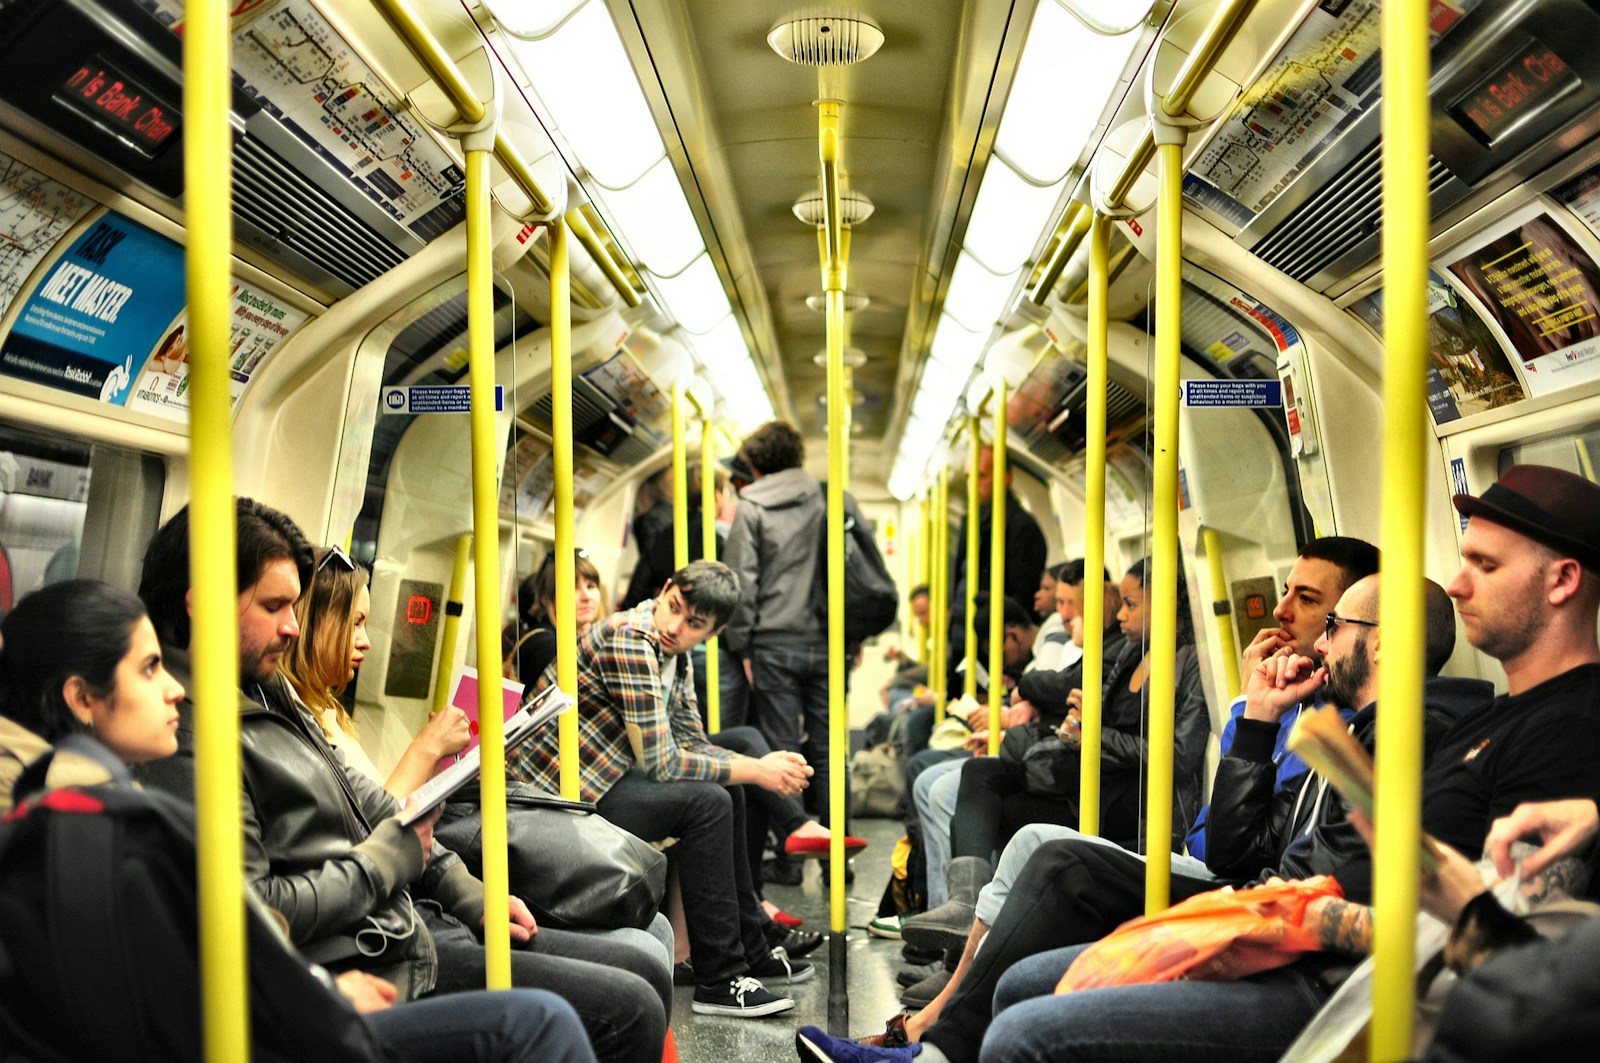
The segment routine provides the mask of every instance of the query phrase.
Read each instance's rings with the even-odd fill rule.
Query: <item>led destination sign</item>
[[[93,57],[79,67],[54,93],[53,99],[81,117],[86,119],[148,158],[152,158],[180,128],[180,116],[176,110],[99,58]]]
[[[1579,86],[1581,80],[1568,65],[1547,46],[1528,36],[1522,36],[1505,59],[1495,65],[1488,76],[1479,81],[1450,108],[1453,114],[1476,131],[1486,146],[1492,147],[1506,134]]]

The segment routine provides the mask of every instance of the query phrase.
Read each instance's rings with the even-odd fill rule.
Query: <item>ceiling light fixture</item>
[[[779,23],[770,30],[766,38],[769,45],[781,58],[796,64],[822,67],[849,65],[869,58],[881,48],[885,39],[883,31],[870,21],[848,16],[792,18]]]

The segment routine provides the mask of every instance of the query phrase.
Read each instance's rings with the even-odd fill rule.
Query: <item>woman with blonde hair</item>
[[[383,787],[400,802],[430,777],[439,759],[464,749],[470,740],[470,724],[463,710],[451,705],[430,717],[385,779],[358,743],[356,725],[341,699],[372,643],[365,630],[371,607],[367,569],[353,561],[344,550],[334,545],[318,551],[312,581],[293,608],[302,632],[281,659],[280,668],[326,737],[356,769],[373,778],[384,778]]]

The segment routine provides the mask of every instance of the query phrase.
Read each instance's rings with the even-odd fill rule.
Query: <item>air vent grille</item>
[[[606,418],[615,404],[607,396],[581,377],[575,377],[572,382],[573,428],[574,435],[581,435]],[[527,416],[532,422],[548,431],[552,423],[552,397],[547,393],[527,409]]]
[[[245,136],[237,139],[234,154],[234,211],[236,216],[353,289],[362,287],[406,259],[407,254],[294,169],[258,140]],[[271,256],[271,247],[261,249]]]
[[[884,42],[884,33],[875,25],[860,18],[842,17],[803,17],[780,23],[769,32],[767,39],[770,47],[782,58],[793,63],[818,67],[849,65],[868,58],[877,52]]]
[[[1377,234],[1381,223],[1381,145],[1375,143],[1250,249],[1255,255],[1296,280],[1306,282]],[[1453,179],[1442,163],[1430,156],[1429,187],[1431,196]]]

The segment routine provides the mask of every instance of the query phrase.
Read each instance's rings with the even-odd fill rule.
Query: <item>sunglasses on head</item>
[[[314,574],[319,572],[332,561],[336,561],[345,571],[355,571],[356,565],[343,548],[335,545],[327,548],[316,564]]]

